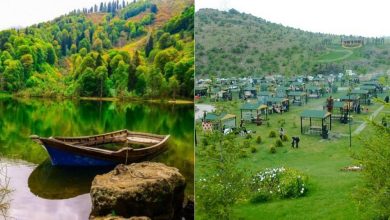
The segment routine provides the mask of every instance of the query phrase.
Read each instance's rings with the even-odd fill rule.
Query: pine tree
[[[133,64],[132,63],[129,67],[128,72],[128,91],[131,91],[135,89],[135,86],[137,82],[136,71],[136,66]]]
[[[153,49],[153,38],[150,34],[150,38],[149,36],[148,41],[145,47],[145,53],[146,57],[148,57],[150,53]]]
[[[136,66],[134,67],[138,67],[139,66],[141,62],[138,50],[136,50],[134,55],[133,64]]]

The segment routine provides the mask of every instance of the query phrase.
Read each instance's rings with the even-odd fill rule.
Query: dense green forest
[[[50,97],[54,96],[77,97],[131,97],[154,98],[187,98],[193,96],[194,64],[194,6],[192,0],[186,0],[178,2],[173,0],[151,0],[127,2],[118,0],[93,6],[88,9],[75,10],[66,15],[58,17],[52,21],[37,24],[26,28],[5,30],[0,32],[0,90],[23,96],[37,96]]]
[[[354,48],[346,48],[341,46],[341,38],[362,38],[357,36],[344,36],[309,32],[273,23],[251,15],[239,12],[233,9],[226,11],[220,11],[212,9],[200,9],[195,15],[196,57],[196,77],[204,77],[209,75],[222,77],[233,76],[249,76],[269,74],[282,74],[286,75],[303,74],[324,74],[345,72],[345,69],[351,69],[359,73],[366,73],[372,71],[385,71],[390,62],[390,42],[388,38],[364,38],[364,46]]]

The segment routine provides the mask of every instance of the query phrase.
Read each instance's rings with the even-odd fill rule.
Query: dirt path
[[[356,127],[356,130],[351,134],[353,135],[357,135],[361,133],[361,131],[362,131],[366,128],[367,124],[367,122],[362,123],[357,129]],[[371,114],[369,118],[371,120],[373,119],[383,110],[384,106],[382,106],[380,107]]]

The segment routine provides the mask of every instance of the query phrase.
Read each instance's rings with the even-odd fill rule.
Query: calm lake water
[[[192,105],[148,104],[142,103],[85,101],[28,99],[0,98],[0,166],[6,166],[8,176],[10,180],[10,187],[13,191],[10,195],[10,207],[7,214],[15,219],[69,219],[88,219],[91,207],[89,192],[90,186],[94,176],[109,171],[103,168],[68,168],[51,166],[47,153],[42,147],[28,139],[29,135],[34,134],[44,137],[55,136],[76,136],[97,134],[126,128],[130,130],[160,134],[170,134],[169,149],[153,160],[177,167],[187,180],[186,194],[193,195],[194,146],[193,145],[194,109]]]

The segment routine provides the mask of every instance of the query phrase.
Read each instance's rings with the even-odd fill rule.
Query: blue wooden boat
[[[133,132],[126,130],[121,130],[113,132],[93,136],[71,137],[55,137],[43,138],[36,135],[29,136],[32,140],[42,145],[46,150],[50,157],[52,165],[57,166],[113,166],[119,164],[125,164],[147,160],[156,156],[166,150],[169,135],[160,135],[145,133]],[[120,150],[112,150],[104,148],[106,145],[115,145],[120,146]]]

